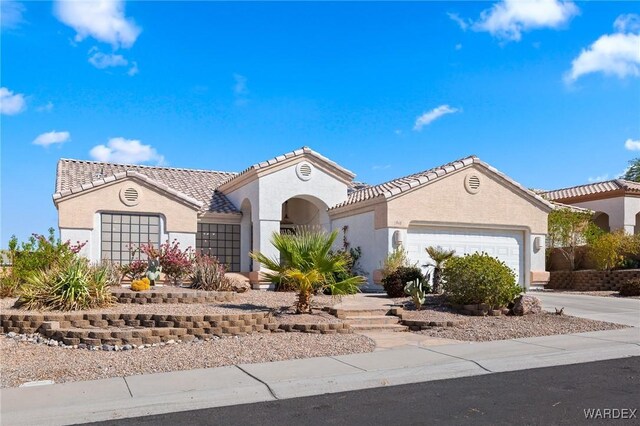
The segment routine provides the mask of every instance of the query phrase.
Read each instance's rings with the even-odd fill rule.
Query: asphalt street
[[[383,424],[406,425],[440,424],[471,425],[540,425],[611,424],[612,419],[602,418],[586,419],[585,410],[591,410],[592,416],[627,417],[613,420],[622,424],[640,424],[640,357],[527,370],[364,390],[225,407],[93,423],[97,425],[348,425],[374,425]]]

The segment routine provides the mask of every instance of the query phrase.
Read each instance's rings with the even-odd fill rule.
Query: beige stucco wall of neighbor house
[[[481,167],[476,165],[448,175],[444,178],[388,201],[385,225],[389,227],[406,228],[411,224],[450,223],[484,226],[488,225],[519,228],[527,228],[532,234],[546,234],[548,210],[542,204],[527,198],[509,184],[501,182],[498,177],[487,172]],[[478,193],[472,194],[465,189],[465,177],[470,174],[476,174],[480,179],[480,187]]]
[[[164,194],[151,186],[142,184],[133,179],[127,179],[108,185],[104,185],[94,189],[81,192],[74,196],[70,196],[59,201],[57,205],[59,222],[59,227],[67,229],[94,229],[94,214],[98,212],[112,212],[158,214],[162,214],[166,233],[197,233],[197,207],[179,201]],[[128,206],[120,200],[120,191],[124,188],[136,188],[139,194],[138,205]]]

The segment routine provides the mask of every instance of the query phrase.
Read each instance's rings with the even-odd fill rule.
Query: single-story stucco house
[[[594,214],[594,222],[604,230],[609,231],[623,230],[629,234],[640,234],[640,183],[621,179],[611,180],[549,191],[541,193],[544,198],[551,201],[592,210]]]
[[[522,186],[474,156],[461,159],[448,164],[372,186],[354,182],[354,173],[304,146],[297,150],[249,167],[240,173],[107,163],[66,159],[59,160],[53,201],[58,210],[60,234],[63,240],[88,241],[81,254],[95,261],[105,258],[128,263],[130,244],[176,240],[199,251],[218,256],[232,271],[246,274],[256,288],[260,288],[260,266],[249,257],[249,251],[259,251],[273,256],[278,255],[270,241],[272,234],[297,225],[318,225],[330,230],[347,228],[347,238],[352,247],[362,247],[360,265],[367,272],[370,285],[380,281],[379,269],[390,251],[401,245],[405,247],[412,262],[422,265],[429,263],[425,248],[431,245],[455,250],[458,255],[482,250],[502,260],[515,271],[519,283],[527,288],[543,285],[549,279],[545,269],[545,238],[547,231],[547,217],[553,206],[546,200]]]

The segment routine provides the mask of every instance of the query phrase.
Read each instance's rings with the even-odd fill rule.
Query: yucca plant
[[[272,244],[281,253],[279,258],[271,258],[259,252],[251,253],[252,258],[271,271],[262,273],[270,281],[277,284],[283,284],[298,291],[298,301],[296,305],[296,313],[311,313],[311,301],[313,294],[327,290],[334,295],[352,294],[357,291],[359,286],[365,282],[365,278],[361,276],[350,277],[337,281],[335,276],[345,276],[348,266],[348,258],[332,251],[332,247],[338,235],[337,230],[330,233],[316,227],[298,227],[295,233],[273,233],[272,238]]]
[[[87,309],[97,307],[107,306],[113,303],[114,299],[107,283],[107,270],[103,267],[92,267],[86,259],[77,257],[64,265],[60,265],[48,270],[40,270],[27,277],[27,284],[22,287],[20,296],[15,306],[29,309],[60,310],[66,311]]]

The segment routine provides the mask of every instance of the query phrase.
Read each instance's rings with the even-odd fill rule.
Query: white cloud
[[[128,62],[122,55],[116,54],[105,54],[101,52],[95,52],[88,60],[92,65],[99,69],[103,69],[111,67],[127,66]]]
[[[391,167],[390,163],[385,165],[376,165],[372,166],[372,170],[383,170],[390,169]]]
[[[131,68],[127,71],[127,74],[130,76],[134,76],[139,73],[139,69],[137,63],[138,62],[133,61],[132,64]]]
[[[147,163],[152,162],[158,164],[164,164],[164,157],[157,152],[151,145],[144,145],[138,140],[131,140],[120,137],[109,139],[106,145],[101,144],[94,147],[90,150],[90,156],[96,160],[105,162],[128,163]]]
[[[600,182],[602,182],[610,179],[608,174],[604,174],[602,175],[593,177],[589,177],[588,180],[589,183]]]
[[[625,143],[625,147],[627,150],[634,151],[640,151],[640,139],[638,140],[634,140],[630,138],[628,139],[627,139]]]
[[[466,31],[471,23],[470,20],[465,20],[462,18],[456,13],[447,13],[450,19],[457,23],[462,30]]]
[[[70,133],[66,131],[59,132],[55,131],[50,131],[52,132],[47,132],[39,135],[35,140],[34,138],[33,144],[42,146],[47,147],[54,144],[61,144],[68,141],[70,138]]]
[[[0,3],[0,27],[3,29],[14,29],[19,27],[24,21],[23,15],[25,11],[25,8],[23,4],[16,1],[10,0],[2,0]]]
[[[26,102],[23,94],[16,94],[5,87],[0,87],[0,114],[7,115],[14,115],[19,113],[23,111],[26,107]]]
[[[477,21],[466,21],[454,14],[449,14],[449,17],[458,23],[462,29],[470,28],[474,31],[481,32],[488,32],[493,36],[503,40],[512,41],[520,41],[523,32],[543,28],[558,28],[566,24],[573,17],[579,14],[579,9],[571,0],[503,0],[483,11]]]
[[[455,50],[461,50],[463,46],[461,45],[463,44],[459,43],[455,45]]]
[[[600,72],[606,75],[614,75],[621,79],[629,76],[640,77],[640,32],[640,16],[630,14],[618,16],[613,26],[617,32],[613,34],[606,34],[597,39],[592,45],[582,51],[572,62],[571,70],[565,74],[565,82],[570,83],[574,82],[584,75]]]
[[[455,113],[461,111],[460,109],[451,107],[448,105],[442,105],[424,113],[416,119],[416,121],[413,130],[420,131],[424,126],[428,125],[432,122],[445,115]]]
[[[54,105],[50,100],[47,104],[40,106],[36,108],[36,111],[41,112],[50,112],[53,110],[54,106]]]
[[[614,23],[614,29],[618,32],[624,33],[627,32],[640,32],[640,15],[634,14],[625,14],[617,17]]]
[[[125,16],[124,4],[122,0],[67,1],[66,1],[58,0],[55,5],[55,14],[60,21],[76,30],[75,41],[79,42],[88,37],[92,37],[99,41],[111,44],[114,48],[125,47],[131,47],[135,42],[141,31],[132,19]]]

